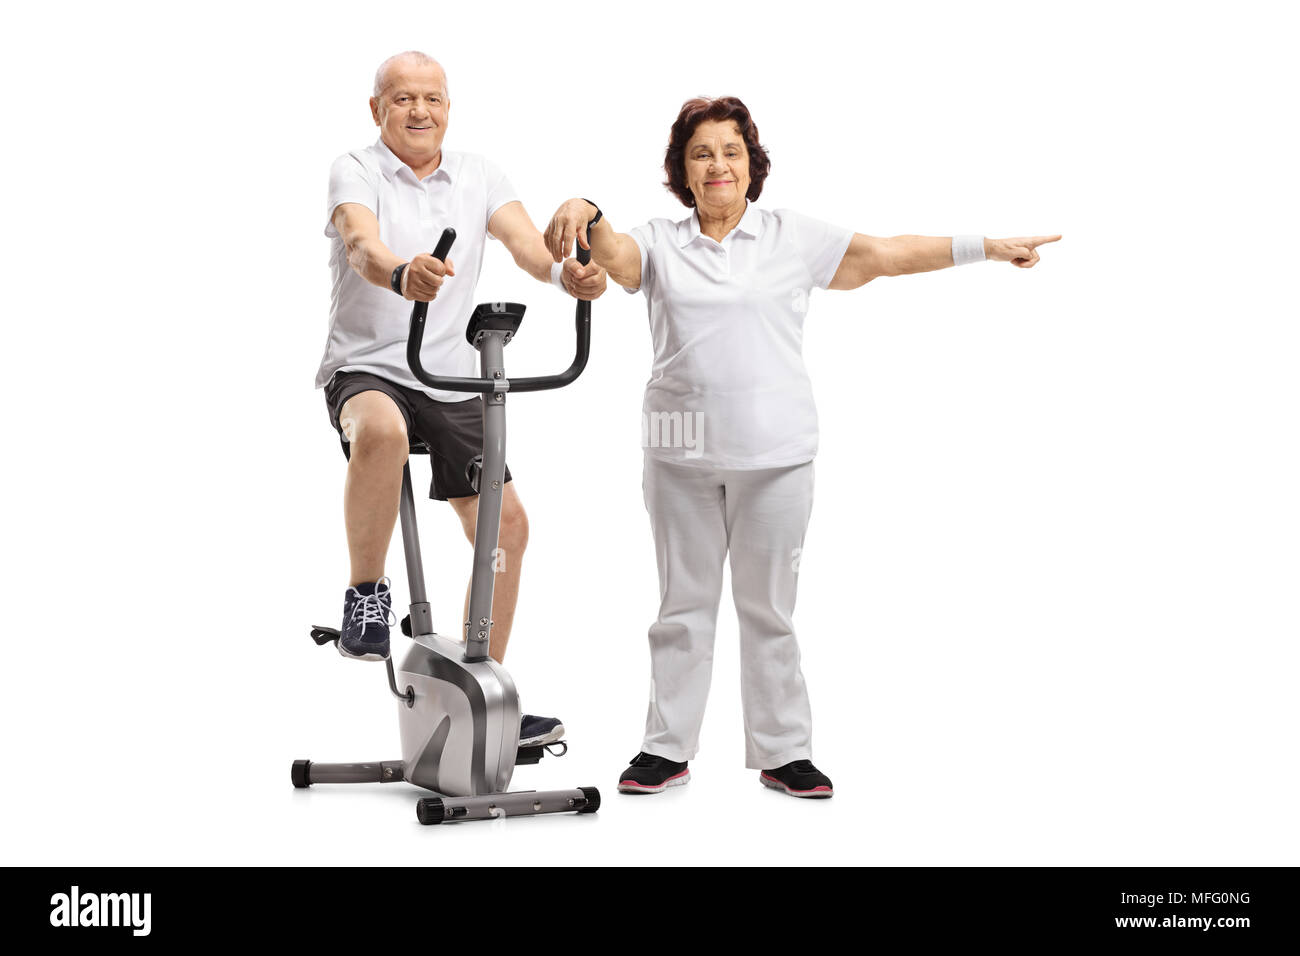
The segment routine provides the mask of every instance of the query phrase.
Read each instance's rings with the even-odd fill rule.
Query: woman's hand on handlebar
[[[596,214],[595,208],[584,199],[576,198],[567,201],[561,205],[554,215],[544,234],[546,246],[555,262],[562,262],[567,258],[575,240],[585,249],[589,249],[587,238],[587,224]]]
[[[606,271],[593,263],[581,265],[575,257],[564,260],[561,278],[565,288],[571,296],[580,300],[591,301],[601,296],[606,290]]]
[[[444,262],[428,254],[418,254],[408,264],[402,275],[402,294],[407,301],[433,301],[436,297],[445,277],[455,275],[452,259],[448,259]]]

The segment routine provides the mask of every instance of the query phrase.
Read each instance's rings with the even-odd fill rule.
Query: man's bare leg
[[[344,512],[351,566],[350,586],[377,581],[384,576],[384,563],[398,515],[404,463],[408,458],[409,446],[405,420],[391,397],[380,391],[370,390],[358,393],[347,400],[340,411],[340,426],[351,447],[344,496]]]
[[[502,509],[498,546],[501,550],[504,567],[496,573],[494,581],[492,620],[489,655],[502,664],[511,632],[518,594],[522,559],[528,538],[528,521],[512,481],[505,484],[502,490]],[[476,528],[478,496],[448,499],[460,519],[470,543],[474,542]],[[462,624],[468,615],[469,592],[467,588]]]

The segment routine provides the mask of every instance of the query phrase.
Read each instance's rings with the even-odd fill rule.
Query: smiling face
[[[408,59],[393,62],[387,69],[379,97],[371,97],[370,104],[373,118],[380,128],[383,141],[397,156],[413,168],[423,166],[435,160],[439,155],[448,120],[449,102],[446,91],[446,79],[441,67],[435,64],[420,64]]]
[[[725,215],[739,207],[743,208],[750,183],[749,166],[749,154],[742,134],[734,120],[700,122],[687,144],[684,156],[685,176],[698,208],[713,215]]]

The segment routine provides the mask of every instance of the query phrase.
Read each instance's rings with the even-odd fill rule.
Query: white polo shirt
[[[457,236],[450,255],[457,274],[447,279],[429,308],[421,354],[424,369],[440,375],[477,377],[477,353],[463,336],[472,311],[490,218],[502,206],[518,198],[502,170],[480,155],[443,150],[439,167],[422,181],[380,139],[372,146],[342,155],[331,165],[325,234],[330,240],[332,283],[329,333],[314,385],[324,387],[336,371],[365,371],[425,393],[442,402],[461,402],[476,394],[428,389],[411,375],[405,354],[413,303],[362,278],[348,265],[345,244],[331,222],[338,204],[359,203],[376,214],[381,242],[395,254],[408,260],[420,253],[432,253],[445,226],[455,227]]]
[[[639,290],[645,293],[655,356],[643,403],[642,439],[646,454],[663,461],[734,469],[778,468],[811,461],[818,447],[817,415],[810,382],[802,357],[803,322],[811,289],[828,287],[855,233],[783,208],[771,212],[749,203],[740,222],[720,243],[701,233],[697,212],[679,223],[657,218],[630,231],[641,252],[641,282]]]

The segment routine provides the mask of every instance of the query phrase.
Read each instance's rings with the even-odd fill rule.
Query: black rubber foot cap
[[[311,760],[297,760],[293,762],[291,773],[291,779],[295,788],[306,788],[310,786],[310,772]]]
[[[417,818],[422,825],[429,825],[440,824],[444,818],[444,806],[442,800],[438,798],[424,798],[417,801]]]
[[[599,809],[600,803],[600,795],[598,789],[594,787],[581,787],[580,789],[586,798],[587,802],[585,806],[578,813],[595,813]]]

